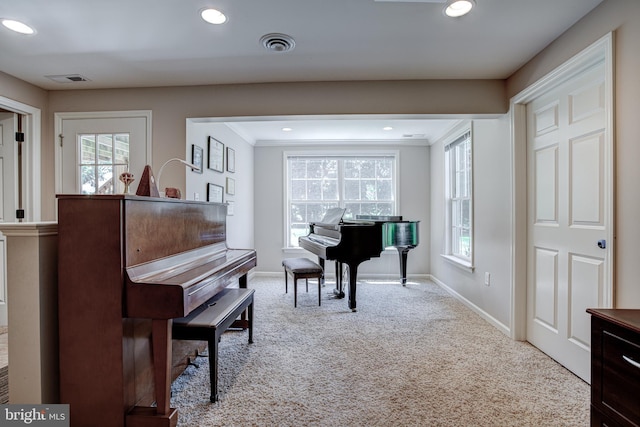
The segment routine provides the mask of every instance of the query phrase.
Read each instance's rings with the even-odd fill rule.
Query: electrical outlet
[[[196,201],[200,200],[199,195],[198,191],[197,193],[196,191],[194,194],[194,200]]]
[[[489,272],[485,272],[485,276],[484,283],[486,286],[490,286],[491,278],[491,274]]]

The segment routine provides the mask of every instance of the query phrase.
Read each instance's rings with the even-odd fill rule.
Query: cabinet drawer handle
[[[623,359],[630,364],[635,367],[640,369],[640,363],[635,361],[629,357],[623,355]]]

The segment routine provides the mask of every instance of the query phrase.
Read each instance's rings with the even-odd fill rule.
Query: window
[[[324,156],[304,155],[286,155],[287,189],[287,247],[298,247],[298,238],[309,233],[308,222],[320,222],[328,209],[336,207],[346,208],[344,219],[355,219],[357,215],[394,215],[396,210],[395,194],[396,190],[396,154],[389,155]]]
[[[473,267],[473,235],[472,231],[473,217],[472,164],[472,144],[471,131],[468,131],[445,146],[445,157],[447,224],[447,255],[454,260],[466,266]]]
[[[129,165],[129,134],[79,134],[78,138],[80,157],[79,169],[81,190],[81,194],[110,194],[121,193],[124,189],[124,185],[117,177],[122,173],[128,171]]]

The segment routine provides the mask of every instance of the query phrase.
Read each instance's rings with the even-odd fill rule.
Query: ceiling
[[[34,35],[20,35],[0,26],[0,70],[46,90],[62,90],[271,82],[430,79],[503,79],[508,77],[603,0],[476,0],[477,5],[468,16],[454,19],[443,15],[444,0],[305,0],[117,0],[99,1],[77,0],[1,0],[0,17],[23,21],[37,30]],[[402,139],[405,134],[432,135],[440,133],[410,125],[451,127],[451,123],[445,124],[419,119],[425,123],[396,123],[396,136],[388,132],[359,133],[355,139]],[[280,137],[267,129],[265,123],[255,122],[253,128],[244,130],[254,140],[306,139],[301,130],[315,124],[310,122]],[[284,33],[294,38],[296,47],[290,52],[269,52],[258,41],[267,33]],[[354,131],[345,120],[338,120],[335,127],[337,134],[328,134],[326,124],[315,129],[313,139],[323,140],[339,138]],[[215,26],[202,21],[198,12],[205,7],[216,7],[228,16],[228,23]],[[89,80],[74,82],[64,77],[61,83],[45,77],[79,75]],[[391,117],[374,125],[387,125]]]

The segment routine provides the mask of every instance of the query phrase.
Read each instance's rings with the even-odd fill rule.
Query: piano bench
[[[243,288],[225,288],[187,316],[182,318],[174,319],[172,329],[173,339],[208,341],[208,354],[210,365],[210,380],[211,388],[210,402],[218,401],[217,375],[218,371],[218,343],[221,336],[245,310],[247,310],[248,334],[248,342],[253,343],[253,304],[254,290]]]
[[[317,278],[318,282],[318,297],[319,307],[321,304],[321,284],[323,276],[323,268],[319,265],[307,258],[288,258],[281,261],[285,271],[285,293],[288,293],[288,274],[292,275],[294,283],[294,307],[297,307],[297,283],[298,279],[305,279],[306,287],[308,293],[308,278]]]

